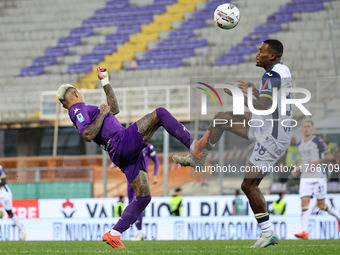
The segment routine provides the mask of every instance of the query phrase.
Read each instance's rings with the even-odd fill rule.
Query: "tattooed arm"
[[[118,114],[119,113],[119,109],[117,100],[112,88],[110,84],[108,84],[103,87],[106,95],[107,97],[107,102],[110,107],[110,112],[114,115]]]
[[[118,102],[112,88],[110,84],[106,84],[108,85],[103,86],[107,99],[107,103],[110,107],[110,112],[114,115],[118,114],[119,112]],[[102,74],[102,72],[106,72],[106,69],[104,68],[100,68],[98,65],[97,70],[98,79],[102,80],[106,77]]]
[[[82,134],[82,138],[83,137],[85,141],[90,142],[95,138],[102,126],[105,117],[110,111],[110,106],[104,103],[100,105],[100,112],[97,117],[95,121],[89,126],[86,128]]]

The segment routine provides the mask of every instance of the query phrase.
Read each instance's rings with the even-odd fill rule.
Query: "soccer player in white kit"
[[[314,128],[312,120],[306,119],[302,121],[302,130],[305,137],[297,144],[301,159],[296,168],[300,168],[301,174],[299,193],[301,198],[302,216],[301,218],[302,232],[294,235],[297,237],[304,239],[309,239],[308,230],[308,224],[310,212],[309,207],[310,199],[314,194],[317,199],[317,206],[321,209],[336,217],[338,222],[338,230],[340,233],[340,214],[332,207],[325,204],[325,199],[327,192],[327,179],[325,165],[327,164],[321,164],[333,159],[333,157],[327,145],[320,137],[313,135]]]
[[[255,217],[262,232],[259,238],[251,248],[262,248],[278,243],[279,238],[274,231],[270,221],[265,199],[258,186],[268,170],[273,167],[278,158],[286,151],[290,143],[292,130],[290,122],[294,115],[291,105],[287,105],[286,112],[281,112],[281,88],[291,88],[293,84],[290,71],[288,67],[281,63],[281,58],[283,54],[283,46],[280,41],[271,39],[263,41],[256,55],[256,66],[264,68],[265,70],[259,90],[255,88],[254,83],[239,81],[238,87],[245,93],[248,93],[247,89],[251,86],[253,95],[257,99],[252,99],[253,107],[257,110],[266,110],[271,109],[274,98],[274,88],[277,88],[277,106],[275,110],[272,114],[262,115],[256,115],[246,111],[243,115],[234,115],[233,112],[219,112],[214,116],[214,120],[228,120],[227,124],[217,124],[212,122],[202,139],[194,143],[194,148],[190,148],[193,153],[185,157],[176,155],[172,157],[176,163],[186,166],[198,167],[205,166],[205,161],[210,151],[218,141],[225,130],[229,131],[243,138],[255,141],[255,146],[248,163],[248,170],[245,174],[241,187],[243,191],[247,196]],[[284,97],[291,99],[292,95],[288,92]],[[233,95],[229,89],[223,90],[230,95]],[[248,107],[247,97],[245,97],[244,104]],[[285,126],[281,125],[283,120]]]
[[[0,204],[2,204],[8,215],[13,221],[16,226],[18,227],[20,231],[22,236],[22,240],[25,240],[26,237],[26,233],[24,228],[20,223],[18,218],[13,214],[12,209],[12,195],[11,191],[7,185],[7,181],[6,174],[3,167],[0,164]]]

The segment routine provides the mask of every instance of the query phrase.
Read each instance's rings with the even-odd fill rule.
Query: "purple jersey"
[[[88,127],[95,121],[100,111],[99,107],[91,105],[87,105],[84,103],[76,103],[70,107],[69,111],[69,115],[71,120],[78,130],[81,135],[85,130]],[[101,128],[96,136],[93,140],[96,144],[105,146],[110,138],[115,138],[121,132],[125,130],[125,129],[112,113],[108,113],[105,117]]]
[[[148,143],[146,147],[143,150],[144,157],[145,161],[145,165],[148,166],[148,165],[150,158],[153,160],[154,164],[154,175],[157,176],[158,174],[159,163],[154,146],[149,143]],[[147,168],[146,166],[146,170],[147,172]]]

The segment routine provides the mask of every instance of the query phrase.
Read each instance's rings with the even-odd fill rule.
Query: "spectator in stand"
[[[233,210],[232,215],[245,215],[246,213],[246,209],[244,203],[244,201],[240,198],[239,197],[240,193],[239,189],[236,189],[234,195],[235,195],[235,199],[233,201]]]

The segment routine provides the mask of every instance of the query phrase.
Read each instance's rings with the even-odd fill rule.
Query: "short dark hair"
[[[175,192],[180,192],[182,189],[179,187],[175,189]]]
[[[240,194],[240,190],[238,189],[235,190],[235,195],[239,196],[238,195]]]
[[[121,195],[119,196],[119,200],[121,200],[125,197],[122,195]]]
[[[275,53],[277,56],[277,57],[281,58],[283,54],[283,49],[284,51],[283,44],[278,40],[273,39],[270,39],[266,40],[262,43],[267,43],[265,44],[269,45],[270,49],[272,49]]]

